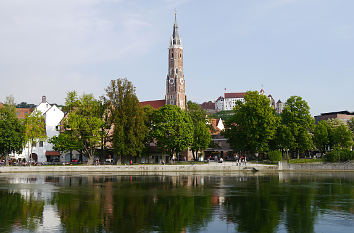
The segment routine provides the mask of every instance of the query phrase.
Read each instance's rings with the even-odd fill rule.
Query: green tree
[[[278,149],[282,151],[282,153],[283,157],[285,152],[286,158],[288,158],[288,153],[290,148],[292,148],[293,143],[294,145],[295,140],[290,130],[286,125],[282,123],[282,121],[280,117],[277,117],[278,126],[276,132],[276,134],[274,138],[270,143],[272,150],[278,150]]]
[[[10,102],[6,101],[4,105],[0,110],[0,155],[3,155],[5,159],[5,164],[8,165],[9,163],[9,154],[14,153],[21,153],[25,143],[25,129],[24,125],[16,116],[15,106]]]
[[[226,123],[226,129],[224,134],[233,149],[240,152],[247,152],[251,154],[258,152],[265,152],[269,151],[269,143],[274,138],[277,126],[277,120],[274,109],[271,108],[269,99],[264,95],[259,94],[256,90],[251,92],[247,92],[245,96],[245,102],[238,101],[234,109],[234,114]]]
[[[46,135],[46,130],[45,119],[43,115],[40,111],[36,110],[29,115],[25,118],[25,126],[26,124],[25,137],[26,141],[28,144],[28,149],[30,162],[32,162],[32,155],[33,147],[38,141],[42,141],[46,140],[47,136]]]
[[[202,151],[208,147],[211,141],[211,135],[210,130],[207,124],[208,122],[207,115],[205,111],[206,110],[201,109],[199,105],[190,101],[188,101],[187,106],[187,111],[192,120],[194,128],[193,133],[193,141],[190,147],[192,151],[194,161],[199,159],[198,151]]]
[[[353,141],[354,139],[354,118],[353,116],[350,120],[349,119],[347,123],[348,125],[348,126],[352,133]]]
[[[108,115],[113,125],[113,136],[112,140],[115,153],[119,156],[119,163],[122,156],[140,156],[145,146],[145,141],[148,131],[148,130],[145,124],[145,119],[144,112],[135,93],[135,88],[129,80],[125,79],[118,79],[116,80],[112,80],[110,84],[106,89],[106,103],[108,107]]]
[[[348,126],[343,122],[337,119],[333,119],[335,120],[328,120],[329,130],[329,143],[331,147],[331,149],[348,149],[351,147],[352,143],[352,133]]]
[[[320,121],[315,127],[313,134],[313,140],[315,145],[321,152],[322,153],[326,152],[329,145],[329,126],[327,122],[328,121]]]
[[[72,158],[73,151],[77,151],[82,152],[83,148],[82,141],[77,139],[76,137],[71,130],[65,130],[65,131],[61,133],[57,136],[55,136],[49,139],[48,142],[52,144],[55,151],[65,152],[69,152],[70,154],[70,160],[71,162]]]
[[[168,153],[172,157],[175,153],[178,157],[180,152],[185,150],[193,141],[193,124],[191,119],[189,115],[178,107],[173,105],[166,105],[157,110],[153,115],[153,125],[151,134],[153,138],[157,139],[157,145],[162,149]]]
[[[286,102],[283,111],[281,115],[283,124],[288,127],[294,141],[290,146],[289,144],[291,150],[296,152],[299,159],[299,153],[309,150],[313,148],[312,137],[310,133],[314,125],[314,120],[310,114],[310,109],[306,101],[301,98],[302,97],[296,96],[291,96]]]
[[[72,139],[72,142],[56,145],[62,150],[69,151],[75,149],[81,148],[82,152],[88,159],[88,164],[93,164],[95,154],[97,149],[100,145],[101,141],[101,135],[100,131],[103,124],[103,120],[100,114],[100,102],[94,98],[92,94],[83,94],[80,98],[75,91],[70,91],[67,95],[65,106],[67,113],[66,117],[64,117],[63,122],[64,135],[66,135],[59,139],[62,142],[67,139]]]

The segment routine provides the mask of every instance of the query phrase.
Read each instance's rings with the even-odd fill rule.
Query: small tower
[[[175,105],[182,109],[186,109],[186,104],[185,83],[183,69],[183,50],[182,41],[178,31],[178,28],[176,16],[176,11],[175,13],[175,19],[172,36],[170,40],[168,62],[168,72],[166,82],[166,94],[165,98],[166,104]]]
[[[277,114],[281,114],[283,110],[283,104],[281,100],[280,101],[280,98],[276,104],[276,112]]]

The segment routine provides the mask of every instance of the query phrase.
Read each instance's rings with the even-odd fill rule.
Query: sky
[[[214,101],[225,92],[240,92],[264,89],[266,93],[285,102],[290,96],[297,95],[306,100],[311,108],[311,113],[315,115],[325,112],[346,110],[354,112],[354,0],[148,0],[0,0],[0,101],[4,101],[6,96],[13,95],[16,102],[40,103],[42,95],[46,95],[49,103],[64,104],[67,91],[75,90],[79,93],[93,93],[96,98],[103,95],[111,79],[126,78],[131,81],[136,88],[136,93],[140,101],[163,99],[165,94],[165,84],[168,68],[168,47],[174,21],[174,10],[177,10],[177,19],[184,49],[184,72],[186,83],[187,99],[195,102]]]

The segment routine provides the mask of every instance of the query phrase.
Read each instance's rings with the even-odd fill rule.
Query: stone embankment
[[[88,166],[69,166],[71,165],[63,166],[28,166],[0,167],[0,173],[9,173],[42,172],[119,172],[117,173],[126,172],[225,172],[248,171],[277,171],[278,165],[250,164],[238,166],[233,162],[225,162],[223,163],[195,164],[185,165],[110,165]]]
[[[266,172],[289,171],[293,172],[300,171],[300,172],[307,171],[345,171],[354,172],[354,162],[340,163],[314,163],[294,164],[290,164],[285,161],[281,161],[276,165],[271,165],[252,163],[247,163],[247,165],[236,166],[236,163],[232,162],[201,164],[175,165],[110,165],[88,166],[81,165],[77,166],[35,166],[27,167],[20,166],[0,167],[0,173],[26,173],[49,172],[51,173],[56,172],[78,172],[82,173],[93,172],[113,172],[117,173],[134,172],[230,172],[251,171],[255,172],[257,171]]]
[[[291,164],[286,161],[280,161],[278,164],[278,170],[281,171],[353,171],[354,173],[354,162],[336,163],[328,163],[322,162],[314,163],[316,162],[310,163],[305,163]]]

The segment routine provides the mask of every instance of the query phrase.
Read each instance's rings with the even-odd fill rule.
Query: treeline
[[[276,114],[275,110],[270,106],[270,101],[266,96],[255,92],[248,92],[245,96],[245,102],[238,101],[233,111],[234,113],[226,122],[226,129],[224,134],[227,138],[234,151],[254,156],[265,156],[270,155],[274,158],[277,150],[284,157],[291,155],[298,158],[302,155],[306,155],[311,151],[317,150],[324,153],[334,150],[349,150],[353,144],[354,130],[354,119],[351,119],[347,124],[338,120],[320,121],[316,126],[314,119],[310,114],[310,109],[306,101],[298,96],[293,96],[288,99],[285,104],[281,114]]]
[[[166,105],[157,110],[154,109],[150,106],[141,106],[135,92],[135,88],[129,80],[125,79],[119,79],[111,81],[109,86],[105,90],[105,95],[96,100],[92,94],[84,94],[79,97],[75,91],[68,92],[63,109],[66,114],[62,122],[61,133],[49,140],[54,145],[54,149],[63,152],[70,152],[77,151],[88,158],[88,163],[92,164],[96,156],[105,157],[110,153],[120,163],[123,158],[130,159],[138,156],[149,155],[152,142],[163,152],[169,154],[171,158],[174,155],[178,157],[180,153],[190,147],[193,153],[194,159],[198,159],[198,153],[206,148],[210,144],[211,138],[205,112],[196,104],[192,102],[188,102],[187,110],[183,111],[178,107],[170,105]]]

